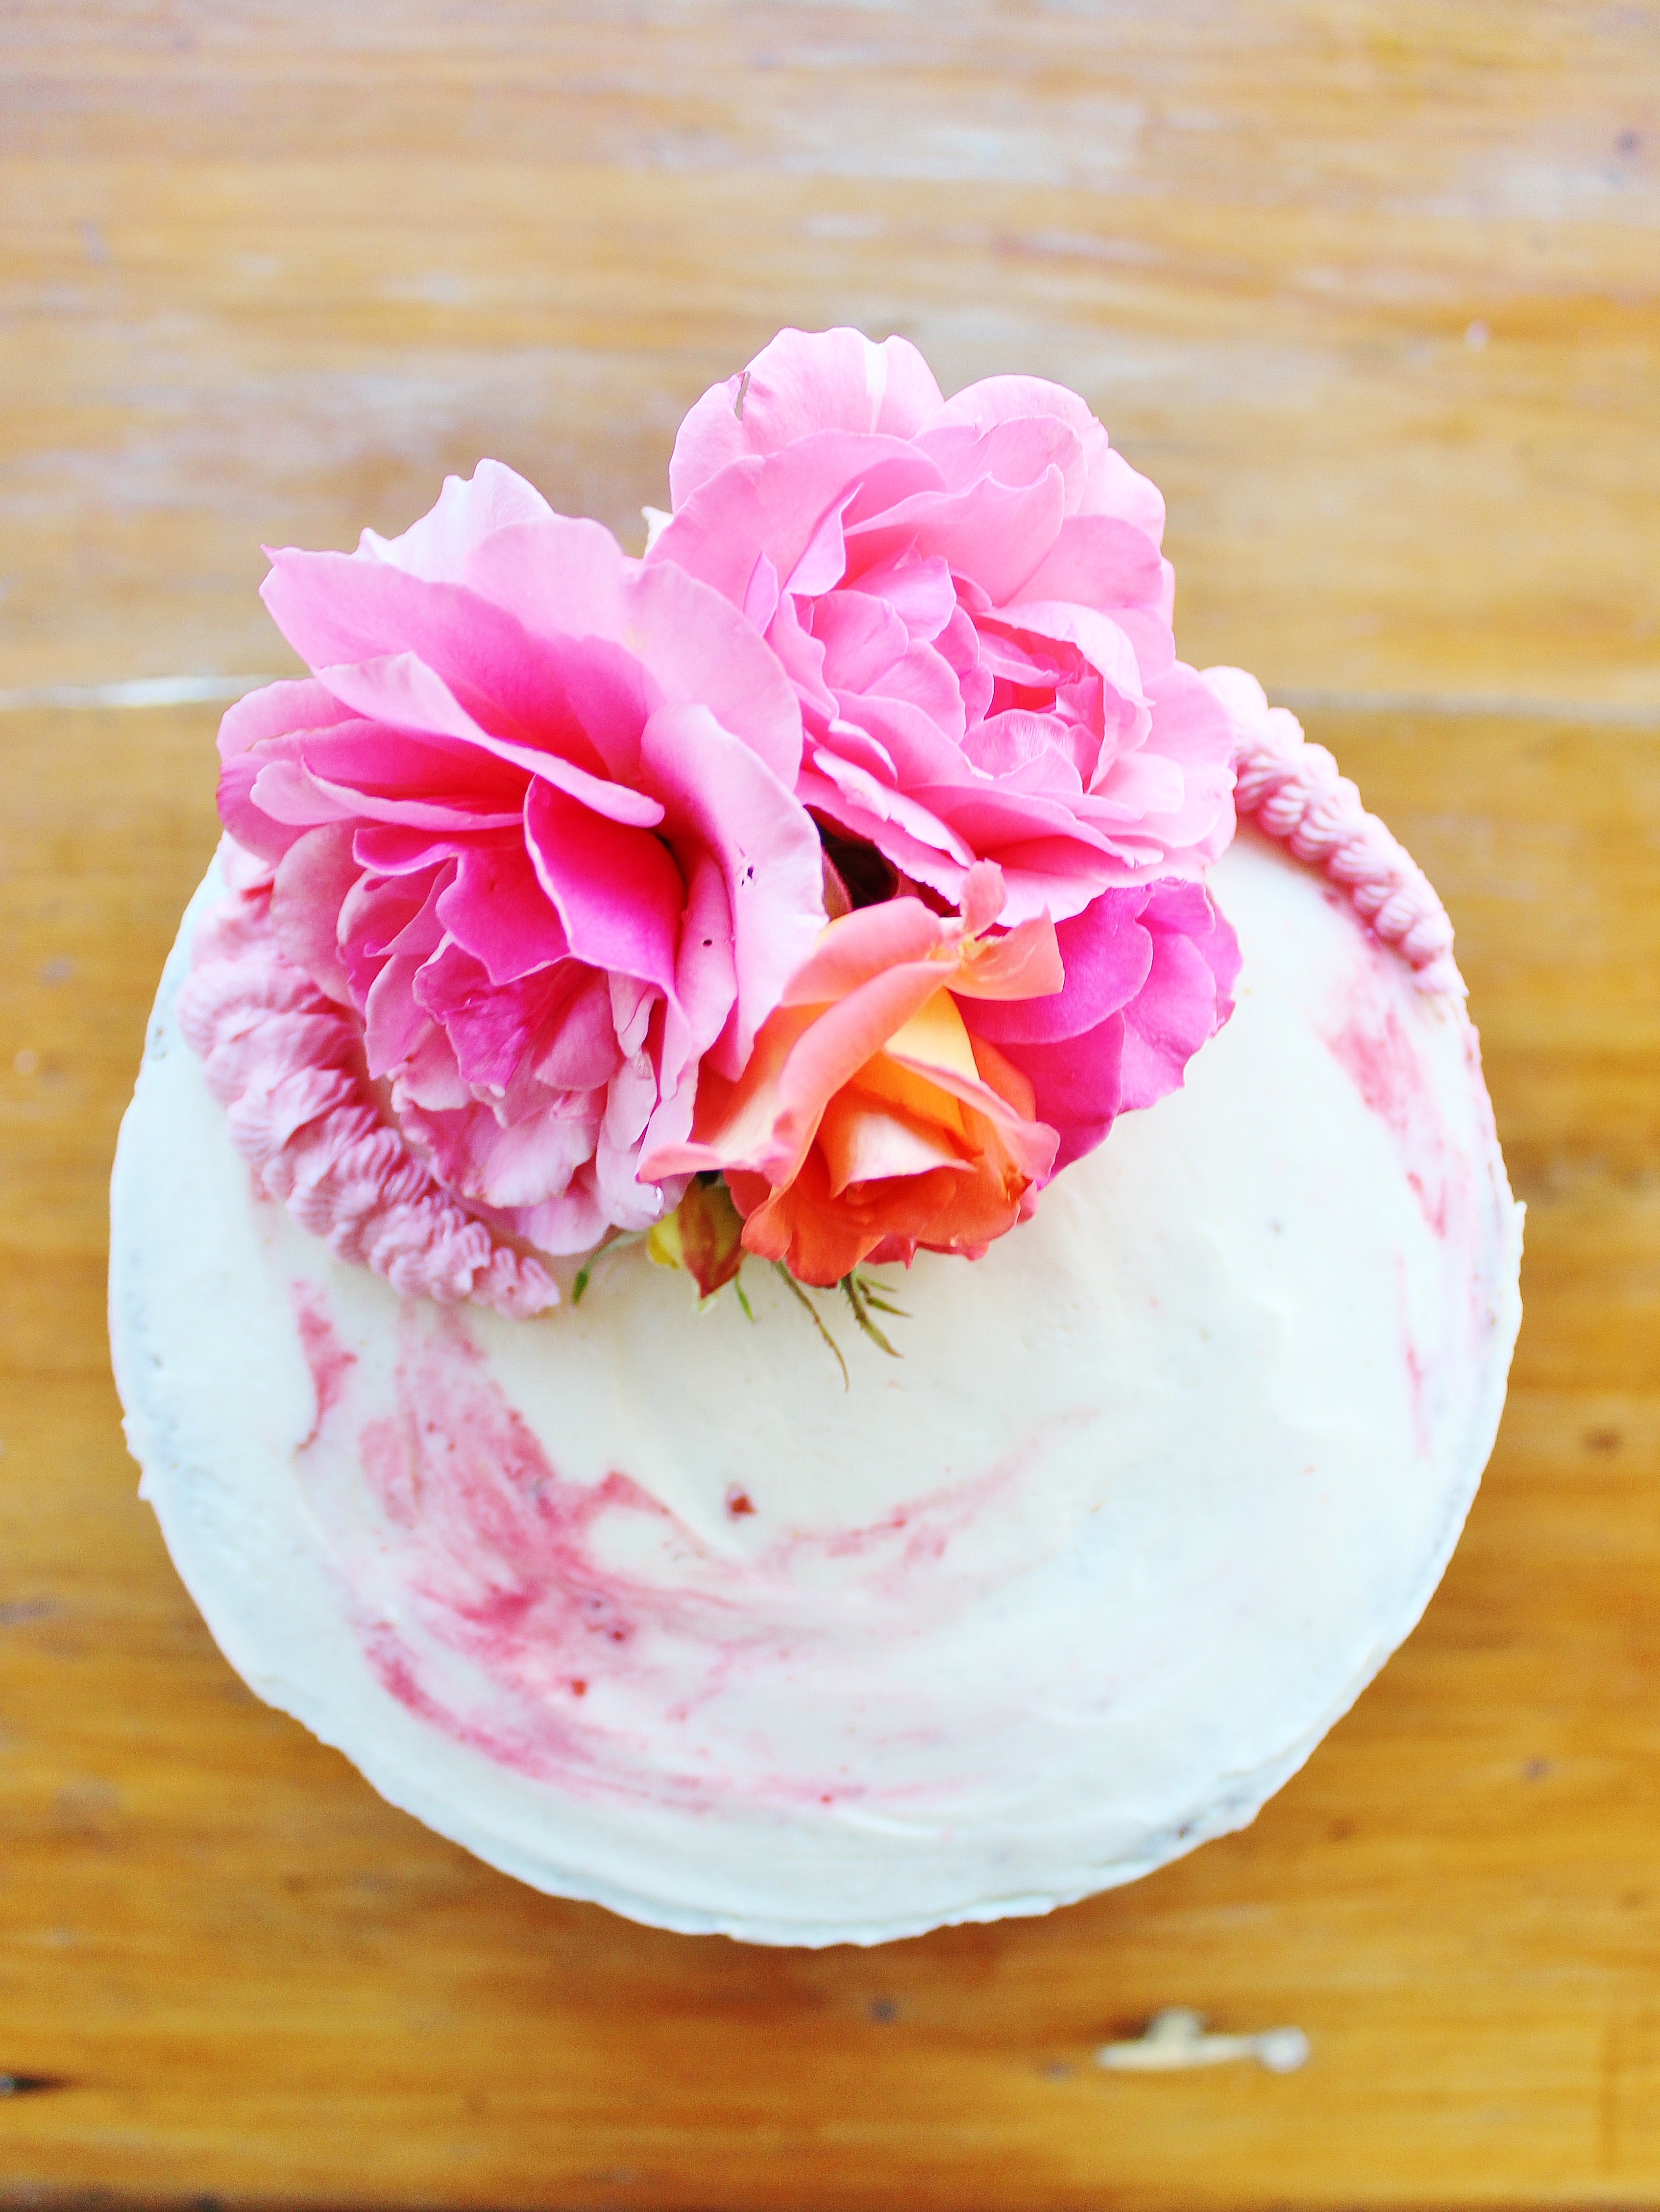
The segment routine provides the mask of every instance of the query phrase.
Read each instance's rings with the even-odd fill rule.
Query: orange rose
[[[970,869],[959,919],[943,919],[915,897],[897,898],[830,921],[760,1030],[744,1073],[734,1082],[703,1065],[690,1140],[654,1152],[642,1175],[721,1170],[744,1219],[743,1246],[812,1285],[832,1285],[866,1259],[909,1261],[918,1247],[976,1256],[1030,1212],[1058,1148],[1055,1131],[1036,1120],[1032,1085],[994,1048],[967,1030],[956,998],[1025,999],[1057,992],[1065,980],[1055,931],[1047,916],[988,939],[1005,896],[1000,869],[982,862]]]

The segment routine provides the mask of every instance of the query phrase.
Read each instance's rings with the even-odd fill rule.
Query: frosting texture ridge
[[[1414,969],[1420,989],[1465,995],[1466,988],[1453,957],[1453,927],[1442,902],[1423,872],[1380,819],[1365,810],[1353,781],[1341,775],[1329,750],[1306,742],[1295,716],[1283,708],[1269,708],[1261,684],[1242,669],[1216,667],[1204,672],[1203,682],[1229,709],[1236,728],[1236,811],[1348,890],[1357,909],[1381,940],[1395,947]]]
[[[337,1258],[367,1266],[401,1292],[449,1304],[470,1298],[512,1317],[526,1317],[557,1303],[557,1289],[542,1266],[502,1243],[447,1194],[384,1114],[362,1071],[356,1025],[280,951],[271,926],[271,874],[227,842],[226,859],[235,887],[204,922],[192,949],[192,970],[179,993],[180,1033],[202,1060],[210,1090],[227,1109],[230,1136],[266,1196],[283,1202],[297,1222],[322,1238]]]

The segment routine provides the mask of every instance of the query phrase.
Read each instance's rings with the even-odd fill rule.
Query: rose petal
[[[339,945],[337,925],[343,900],[357,879],[358,869],[352,854],[352,831],[346,824],[316,829],[301,836],[284,854],[277,869],[271,904],[271,923],[275,941],[283,956],[305,972],[325,995],[344,1006],[352,1003],[350,981]]]
[[[509,606],[460,583],[429,581],[380,561],[344,555],[276,550],[261,594],[280,629],[335,696],[368,718],[403,728],[471,738],[479,728],[530,747],[555,750],[593,774],[601,769],[554,656],[538,647]],[[520,525],[486,544],[523,536],[539,526]],[[635,701],[635,720],[643,719],[644,701]]]
[[[1064,483],[1059,470],[1051,468],[1033,485],[1009,488],[986,477],[959,492],[919,492],[900,501],[874,520],[859,523],[848,536],[860,561],[884,557],[906,545],[946,561],[954,572],[974,580],[997,605],[1014,599],[1052,544],[1064,515]]]
[[[982,1000],[965,1015],[973,1031],[1008,1048],[1020,1042],[1055,1042],[1081,1036],[1128,1004],[1144,987],[1152,963],[1152,939],[1140,920],[1150,896],[1145,888],[1102,892],[1081,914],[1059,922],[1055,933],[1065,981],[1060,992],[1017,1000]]]
[[[675,950],[685,888],[668,850],[656,836],[591,812],[564,792],[538,780],[531,785],[526,801],[525,828],[529,856],[542,889],[556,910],[573,955],[598,969],[617,971],[650,983],[667,995],[674,993]]]
[[[523,744],[482,726],[437,675],[413,653],[401,653],[380,660],[323,671],[331,688],[367,718],[389,726],[391,731],[421,732],[459,741],[459,745],[554,784],[581,800],[585,806],[615,821],[648,829],[661,819],[661,807],[646,793],[599,775],[560,751]],[[383,740],[381,750],[388,763],[399,761],[404,750],[400,739]],[[593,759],[599,757],[579,732],[579,741]]]
[[[594,637],[624,641],[650,674],[649,691],[642,696],[636,729],[662,704],[702,704],[750,745],[783,781],[793,780],[801,753],[800,714],[789,683],[739,607],[669,561],[629,562],[597,526],[581,526],[556,519],[501,532],[479,550],[468,571],[474,583],[517,615],[529,633],[568,655],[567,638]],[[753,568],[752,551],[733,597],[740,599]],[[596,714],[573,690],[572,699],[592,723]]]
[[[646,726],[641,756],[666,804],[665,835],[672,844],[690,840],[719,860],[728,890],[737,997],[731,1024],[712,1052],[716,1064],[733,1075],[747,1060],[756,1031],[776,1003],[787,978],[810,950],[824,920],[822,848],[816,827],[802,805],[752,750],[720,725],[705,707],[678,706],[661,708]]]
[[[480,842],[459,848],[453,880],[437,899],[437,913],[457,942],[480,961],[493,984],[506,983],[571,955],[573,945],[522,842]],[[624,838],[631,834],[608,823],[606,829]]]
[[[468,556],[480,542],[509,523],[544,518],[553,512],[539,492],[508,466],[486,459],[477,463],[471,478],[447,477],[435,507],[399,536],[388,540],[369,529],[362,531],[359,551],[428,580],[459,580]]]
[[[842,328],[813,335],[790,329],[781,331],[741,374],[710,388],[690,411],[678,434],[670,466],[671,498],[677,511],[718,469],[745,455],[769,453],[818,430],[882,431],[898,437],[910,437],[943,404],[937,384],[919,351],[903,339],[892,337],[879,346],[854,330]]]
[[[350,718],[350,711],[314,678],[277,681],[245,695],[228,709],[221,722],[217,746],[224,763],[266,739],[329,726]]]

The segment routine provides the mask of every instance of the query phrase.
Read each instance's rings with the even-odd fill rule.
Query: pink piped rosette
[[[642,561],[489,461],[397,540],[367,532],[355,554],[275,551],[264,599],[311,675],[251,694],[227,714],[221,736],[225,902],[198,933],[181,1021],[262,1188],[345,1259],[376,1269],[403,1292],[529,1315],[557,1301],[550,1267],[640,1231],[712,1291],[751,1254],[816,1286],[927,1249],[973,1257],[1031,1213],[1047,1182],[1104,1140],[1118,1113],[1153,1104],[1230,1015],[1239,953],[1204,879],[1233,833],[1235,763],[1265,709],[1225,672],[1205,679],[1176,659],[1162,502],[1074,394],[1033,378],[994,378],[946,399],[914,347],[787,331],[688,414],[670,466],[672,508]],[[1348,843],[1383,916],[1432,966],[1446,948],[1350,823]],[[1260,807],[1296,781],[1264,762]]]

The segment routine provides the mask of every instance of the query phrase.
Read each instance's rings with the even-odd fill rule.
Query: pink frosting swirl
[[[227,1109],[230,1137],[266,1196],[282,1202],[298,1223],[325,1241],[337,1259],[367,1266],[401,1292],[448,1304],[470,1299],[519,1319],[556,1304],[559,1292],[543,1267],[506,1244],[447,1195],[385,1115],[364,1072],[358,1025],[277,947],[271,921],[272,872],[226,842],[222,853],[232,893],[201,924],[192,946],[192,969],[178,1000],[181,1031],[203,1061],[210,1091]]]
[[[1347,890],[1356,908],[1380,939],[1395,948],[1414,969],[1420,989],[1464,995],[1467,990],[1453,956],[1454,931],[1444,904],[1422,871],[1379,818],[1365,811],[1354,783],[1341,775],[1329,750],[1305,741],[1300,725],[1287,709],[1269,707],[1262,685],[1243,670],[1219,666],[1206,671],[1202,680],[1226,708],[1235,725],[1236,811]]]

